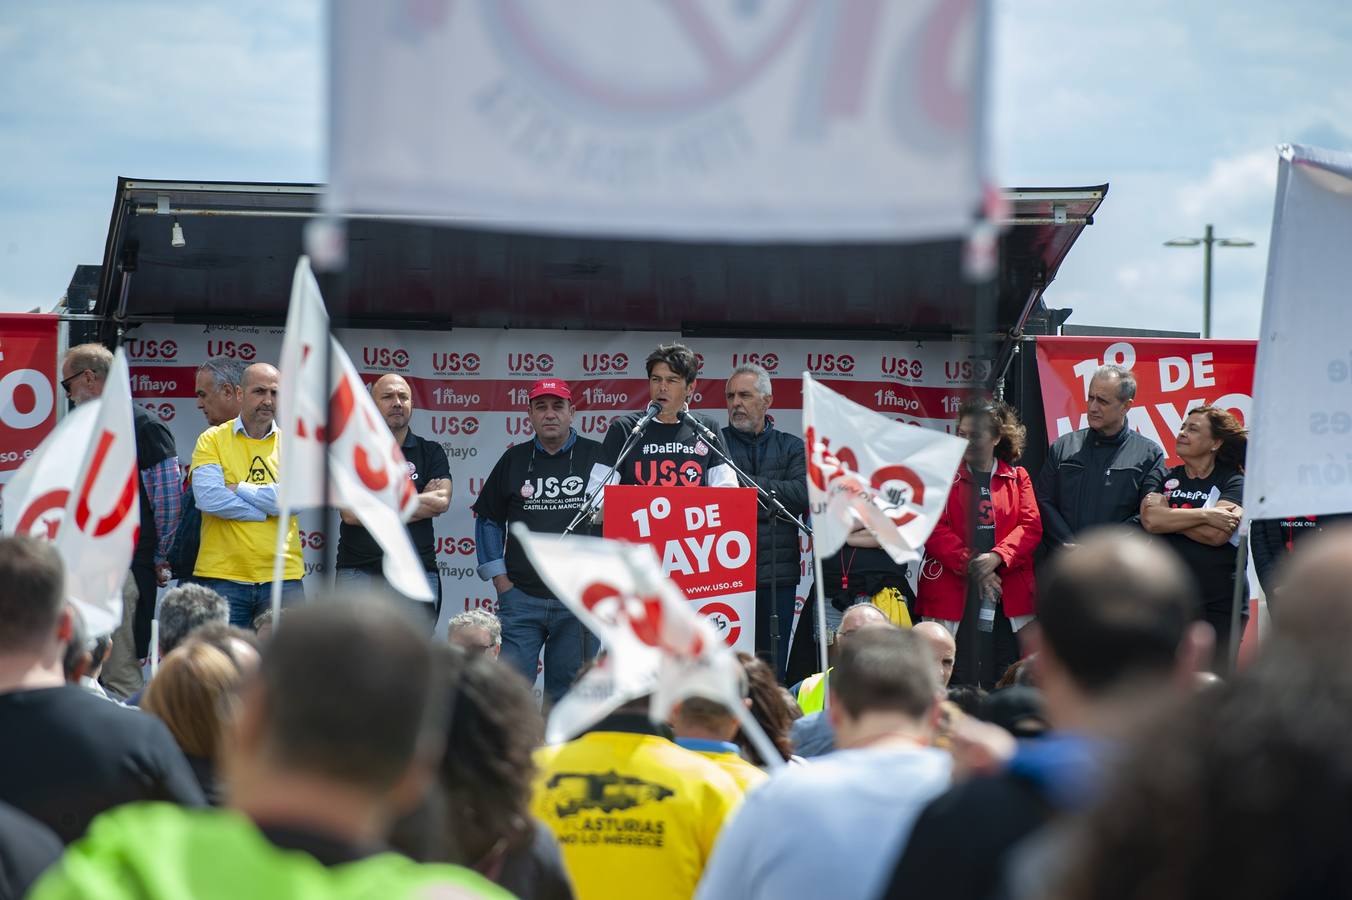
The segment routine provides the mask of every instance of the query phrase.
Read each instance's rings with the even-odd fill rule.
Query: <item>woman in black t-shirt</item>
[[[1216,629],[1218,660],[1228,658],[1235,571],[1238,548],[1236,533],[1242,517],[1243,467],[1248,433],[1231,412],[1211,405],[1191,409],[1176,438],[1176,453],[1184,462],[1166,471],[1152,473],[1145,482],[1146,495],[1141,506],[1141,522],[1147,532],[1163,536],[1193,573],[1199,588],[1202,617]],[[1244,603],[1241,610],[1241,634],[1248,615],[1246,586]]]

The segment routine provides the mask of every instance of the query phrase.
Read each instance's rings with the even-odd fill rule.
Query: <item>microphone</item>
[[[640,419],[631,431],[631,435],[637,435],[645,429],[647,425],[657,417],[662,412],[662,406],[658,401],[653,401],[649,405]]]

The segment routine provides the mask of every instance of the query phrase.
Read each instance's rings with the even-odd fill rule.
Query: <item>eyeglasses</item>
[[[71,384],[77,379],[87,372],[93,370],[86,368],[61,381],[60,383],[67,397],[71,396]]]

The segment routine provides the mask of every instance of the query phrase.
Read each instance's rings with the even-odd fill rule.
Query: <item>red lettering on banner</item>
[[[1041,337],[1037,339],[1037,357],[1047,431],[1049,440],[1088,426],[1086,396],[1094,372],[1105,363],[1128,367],[1136,378],[1138,392],[1126,418],[1129,426],[1162,446],[1171,466],[1179,461],[1175,453],[1175,437],[1191,407],[1210,404],[1229,409],[1244,421],[1250,411],[1256,341],[1184,340],[1145,338],[1118,339],[1112,338]]]
[[[814,428],[809,427],[805,434],[808,477],[819,490],[826,491],[831,483],[841,478],[848,479],[841,489],[860,493],[862,478],[855,453],[847,446],[831,452],[830,439],[823,436],[819,438]],[[881,467],[869,477],[868,483],[883,502],[881,506],[882,512],[899,527],[913,520],[917,516],[909,505],[923,503],[924,491],[923,480],[907,467],[899,465]],[[820,442],[820,454],[816,449]]]

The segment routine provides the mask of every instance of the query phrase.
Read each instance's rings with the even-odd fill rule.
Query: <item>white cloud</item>
[[[1275,192],[1278,163],[1275,148],[1270,147],[1214,161],[1208,173],[1200,182],[1188,185],[1180,192],[1179,205],[1184,216],[1190,219],[1210,217],[1223,219],[1225,215],[1250,215],[1255,206],[1266,207],[1270,212]]]

